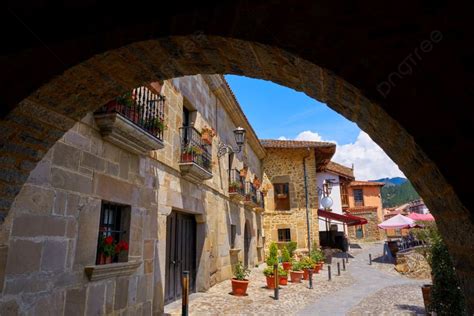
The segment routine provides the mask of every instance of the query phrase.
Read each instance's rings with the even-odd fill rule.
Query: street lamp
[[[333,201],[331,197],[327,196],[326,196],[321,199],[321,203],[322,207],[326,210],[331,208],[333,204]]]
[[[238,127],[233,131],[235,140],[237,145],[237,148],[233,148],[232,146],[220,142],[218,150],[218,158],[219,158],[226,154],[231,153],[240,153],[245,142],[245,137],[246,133],[245,129],[241,127]]]

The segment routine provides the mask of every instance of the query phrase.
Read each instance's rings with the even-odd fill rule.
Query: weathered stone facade
[[[319,244],[319,234],[317,210],[319,205],[316,184],[316,160],[314,148],[309,149],[305,147],[293,148],[270,148],[262,141],[267,151],[267,156],[264,160],[263,166],[264,172],[263,186],[269,188],[265,201],[264,223],[265,241],[267,248],[271,242],[278,242],[278,229],[290,229],[291,241],[297,242],[297,247],[301,249],[308,249],[305,186],[304,179],[303,158],[306,162],[307,186],[310,224],[311,247],[314,244]],[[275,210],[275,196],[274,183],[289,183],[289,188],[290,210]]]
[[[245,162],[249,169],[249,179],[255,175],[262,179],[260,161],[264,152],[226,84],[221,76],[192,76],[163,82],[161,92],[166,98],[165,114],[167,128],[164,135],[164,148],[144,156],[131,153],[103,140],[95,123],[93,114],[89,113],[69,130],[48,152],[36,166],[17,196],[6,220],[1,226],[0,245],[0,282],[2,293],[0,300],[0,314],[70,315],[117,314],[123,313],[142,314],[161,313],[164,305],[166,250],[166,218],[173,210],[195,215],[197,248],[196,289],[200,291],[208,289],[212,284],[231,277],[231,263],[248,256],[248,263],[252,265],[262,260],[262,255],[258,253],[257,231],[262,229],[261,215],[242,203],[230,201],[228,196],[229,170],[227,155],[218,160],[217,149],[219,141],[232,144],[233,138],[232,130],[238,125],[243,125],[247,130],[248,141],[243,152],[235,156],[233,167],[237,168]],[[179,130],[183,122],[183,104],[194,110],[194,126],[200,130],[204,125],[215,127],[217,134],[212,143],[212,178],[198,183],[188,181],[181,176],[179,162],[181,143]],[[130,206],[130,226],[127,235],[129,246],[127,262],[110,264],[117,272],[105,268],[101,273],[96,263],[99,220],[103,200]],[[230,255],[230,224],[237,225],[236,247],[243,251]],[[250,232],[250,244],[248,253],[244,254],[244,232],[246,224]],[[91,282],[85,273],[85,268],[94,269],[100,279]]]

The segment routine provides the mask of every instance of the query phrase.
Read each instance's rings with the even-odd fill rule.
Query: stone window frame
[[[95,265],[103,265],[98,263],[100,258],[99,246],[99,239],[101,234],[108,235],[114,234],[114,242],[117,242],[121,240],[125,241],[129,246],[130,244],[131,213],[131,205],[122,204],[105,200],[101,200],[101,207],[99,219],[99,223],[97,240],[96,259]],[[128,257],[130,250],[125,253],[121,253],[113,257],[113,262],[109,264],[112,264],[128,262]],[[105,213],[106,209],[112,211],[111,213],[115,213],[115,223],[112,224],[103,222],[107,220]],[[106,227],[108,226],[113,229],[109,231],[113,234],[107,234],[108,231],[101,230],[102,227]],[[119,237],[117,239],[117,233]]]
[[[277,238],[278,242],[291,242],[292,240],[291,236],[292,236],[290,228],[278,228],[277,231]],[[286,240],[282,240],[280,237],[280,232],[284,233],[281,231],[285,231],[284,235],[285,234],[287,236],[284,236],[289,238],[283,238]]]

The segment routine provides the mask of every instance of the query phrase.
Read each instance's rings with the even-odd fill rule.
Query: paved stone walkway
[[[386,264],[380,263],[375,263],[371,266],[368,264],[369,252],[375,260],[382,252],[382,243],[377,243],[372,245],[364,245],[361,250],[357,249],[353,250],[354,258],[350,260],[350,267],[349,271],[355,282],[349,287],[344,288],[336,292],[323,297],[306,307],[297,314],[302,315],[381,315],[379,314],[392,315],[411,314],[422,313],[422,308],[420,308],[420,298],[422,307],[422,302],[420,286],[426,282],[426,280],[412,280],[393,272],[393,265],[386,265],[386,271],[380,266]],[[410,303],[413,305],[405,304],[396,304],[398,299],[416,293],[416,289],[418,292],[412,299],[416,301]],[[394,290],[398,286],[405,286],[400,289],[410,289],[406,293]],[[385,289],[382,296],[378,291]],[[390,287],[392,287],[393,293],[390,292]]]

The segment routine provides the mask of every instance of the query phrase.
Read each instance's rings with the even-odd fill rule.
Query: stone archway
[[[282,49],[253,42],[200,34],[180,36],[138,42],[97,55],[70,69],[43,86],[18,104],[0,123],[2,147],[0,151],[2,159],[0,170],[0,209],[5,217],[12,202],[35,165],[61,136],[88,112],[96,109],[110,99],[130,89],[148,82],[187,75],[220,73],[241,75],[273,81],[302,92],[326,104],[347,118],[355,122],[372,137],[399,166],[412,182],[427,204],[439,220],[439,225],[454,260],[467,297],[473,305],[473,271],[474,261],[471,255],[474,246],[473,225],[468,209],[462,204],[451,185],[445,179],[438,168],[415,141],[411,135],[378,104],[367,99],[362,92],[341,78],[329,71]],[[458,232],[464,232],[462,238]]]

